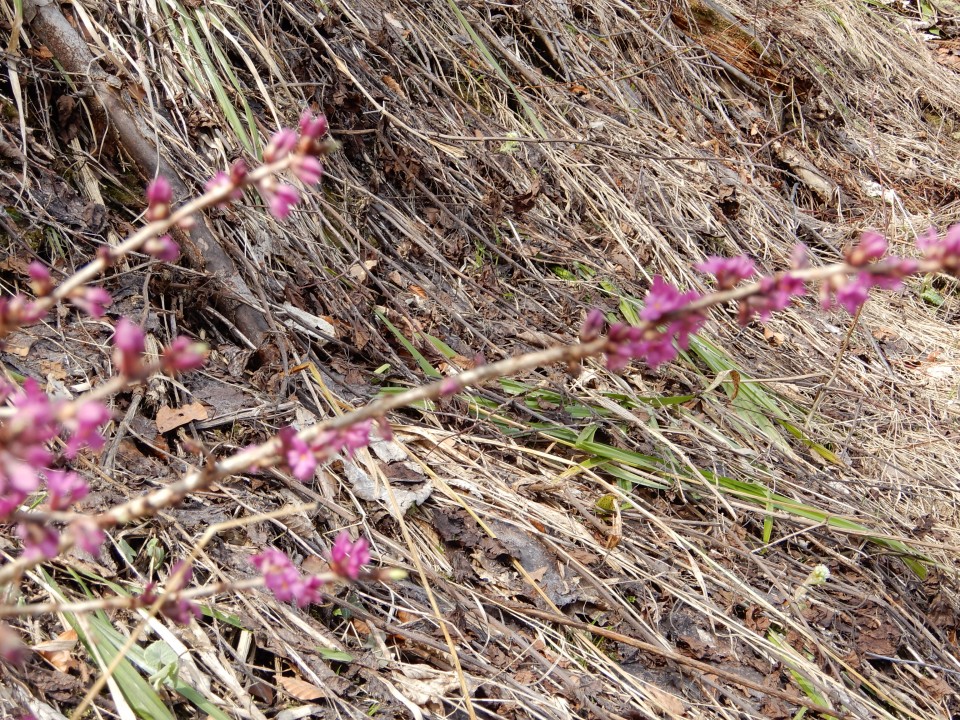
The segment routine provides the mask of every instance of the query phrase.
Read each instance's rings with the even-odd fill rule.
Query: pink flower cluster
[[[669,284],[660,276],[656,276],[645,298],[645,305],[639,317],[647,323],[646,327],[615,323],[609,330],[606,352],[608,368],[615,371],[622,369],[633,359],[641,359],[653,368],[676,359],[678,352],[676,345],[685,350],[689,345],[690,337],[702,327],[706,319],[700,311],[684,312],[684,308],[700,297],[695,291],[681,292]],[[590,326],[581,332],[581,336],[596,333],[597,315],[592,315],[587,317]]]
[[[902,285],[902,279],[917,271],[918,262],[908,258],[890,258],[884,263],[883,272],[873,272],[868,269],[861,270],[851,277],[835,275],[821,285],[820,294],[821,306],[826,310],[838,305],[853,316],[868,298],[870,289],[874,287],[891,290],[899,289]],[[845,257],[848,264],[856,268],[865,268],[884,259],[888,246],[887,239],[878,233],[868,232],[862,235],[859,244],[846,252]]]
[[[268,548],[261,553],[252,557],[251,562],[263,576],[266,587],[282,602],[294,601],[300,608],[317,603],[322,599],[321,590],[326,583],[325,579],[315,575],[303,577],[286,554],[274,548]],[[343,532],[336,539],[330,551],[330,572],[334,577],[349,580],[356,580],[360,575],[364,566],[370,563],[369,543],[362,538],[352,542],[348,533]]]
[[[89,492],[88,482],[76,472],[53,468],[56,458],[49,446],[54,439],[67,433],[64,456],[71,460],[83,449],[99,450],[103,445],[102,427],[112,418],[108,408],[98,401],[75,403],[50,399],[33,379],[26,379],[21,387],[5,383],[0,386],[0,400],[5,400],[13,413],[0,423],[0,522],[8,519],[25,504],[30,496],[40,491],[45,481],[47,496],[46,508],[52,511],[64,511],[84,498]],[[60,534],[56,528],[45,522],[32,522],[27,515],[18,525],[17,534],[23,541],[25,557],[37,559],[53,558],[58,554]],[[102,532],[88,519],[79,518],[71,524],[70,529],[75,541],[81,548],[93,553],[98,550],[103,538]]]
[[[56,457],[49,448],[49,443],[65,431],[70,432],[63,455],[73,459],[82,448],[99,449],[105,443],[100,430],[111,418],[109,410],[101,403],[93,401],[84,402],[78,405],[51,399],[34,380],[28,378],[21,387],[9,384],[0,385],[0,397],[8,402],[14,413],[0,424],[0,521],[22,505],[30,495],[38,491],[45,475],[51,509],[60,510],[81,499],[87,494],[86,482],[74,473],[50,469]]]
[[[115,327],[113,341],[113,361],[118,374],[130,378],[139,379],[150,368],[144,363],[145,343],[145,333],[139,326],[125,318],[120,318]],[[201,343],[196,343],[184,336],[177,336],[160,354],[160,370],[170,374],[198,369],[205,363],[206,346]]]
[[[368,445],[373,421],[365,420],[345,428],[323,432],[309,443],[298,436],[296,430],[291,427],[284,428],[278,434],[282,447],[282,455],[285,463],[295,477],[303,483],[312,478],[318,465],[342,452],[352,457],[356,451]]]
[[[0,337],[5,336],[17,328],[35,323],[46,315],[47,310],[34,301],[21,294],[0,298]]]
[[[686,350],[691,336],[701,328],[705,320],[702,309],[688,310],[687,306],[700,298],[694,291],[683,293],[657,276],[647,294],[640,316],[645,325],[613,324],[608,333],[605,351],[608,368],[619,371],[635,358],[654,368],[677,357],[677,346]],[[917,272],[922,267],[916,259],[887,256],[888,244],[885,237],[868,231],[862,235],[859,243],[845,253],[846,269],[827,276],[820,286],[821,305],[825,311],[837,305],[854,315],[867,299],[871,288],[899,289],[904,278]],[[791,260],[792,270],[761,278],[756,285],[757,290],[738,300],[740,325],[747,325],[755,318],[765,323],[773,313],[789,306],[794,298],[806,294],[806,282],[796,272],[807,268],[806,247],[799,245],[794,248]],[[933,229],[917,243],[931,269],[960,277],[960,225],[953,225],[941,239]],[[714,275],[719,291],[733,290],[741,282],[756,275],[755,262],[744,256],[725,258],[713,256],[697,266],[702,272]],[[600,336],[605,319],[599,310],[591,310],[581,328],[580,340],[587,343]]]
[[[299,136],[293,129],[283,128],[273,135],[263,151],[264,163],[272,164],[290,157],[290,168],[299,180],[309,186],[316,185],[322,178],[323,166],[318,157],[328,151],[329,147],[322,144],[321,139],[329,129],[325,116],[314,116],[307,110],[300,119]],[[293,185],[278,182],[273,174],[262,176],[255,184],[273,216],[280,220],[286,219],[300,200],[300,193]],[[207,191],[221,190],[226,193],[225,201],[240,198],[240,188],[246,183],[248,171],[243,161],[237,161],[228,173],[219,173],[206,184]]]
[[[938,262],[941,266],[943,271],[956,277],[960,277],[960,224],[955,224],[948,229],[944,237],[940,238],[935,230],[931,229],[923,236],[918,239],[917,245],[924,255],[924,259]]]
[[[57,512],[66,511],[90,492],[87,481],[78,473],[55,467],[59,460],[49,446],[57,437],[66,436],[62,457],[72,461],[84,449],[99,451],[104,445],[103,429],[112,417],[110,410],[98,400],[54,400],[43,391],[35,380],[27,378],[20,387],[12,383],[0,382],[0,400],[9,406],[10,414],[0,422],[0,521],[8,518],[25,504],[30,496],[40,491],[45,481],[47,496],[47,509]],[[118,372],[125,377],[138,378],[148,370],[143,357],[145,344],[143,330],[122,317],[117,323],[114,339],[114,359]],[[52,558],[58,554],[60,534],[55,527],[45,522],[32,520],[26,514],[16,530],[23,542],[25,556],[34,559]],[[159,369],[171,373],[193,369],[204,362],[203,347],[181,337],[161,352]],[[102,530],[90,518],[79,518],[69,525],[73,539],[81,548],[93,554],[97,552],[104,538]]]
[[[165,220],[170,215],[172,204],[172,188],[166,178],[159,176],[147,186],[146,197],[148,205],[145,215],[146,220],[150,222]],[[176,242],[166,233],[158,237],[147,239],[142,248],[144,252],[159,260],[172,263],[179,259],[180,249]]]

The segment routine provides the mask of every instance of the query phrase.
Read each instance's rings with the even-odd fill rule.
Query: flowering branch
[[[268,441],[186,474],[181,480],[92,517],[86,522],[100,531],[151,515],[229,476],[276,465],[287,465],[301,481],[311,478],[316,465],[341,451],[351,453],[365,444],[374,420],[385,433],[390,431],[384,419],[390,411],[458,393],[464,389],[535,368],[564,362],[572,370],[588,357],[605,355],[611,369],[619,369],[632,359],[640,359],[655,367],[676,355],[675,342],[683,347],[705,321],[704,310],[729,302],[739,302],[741,322],[749,322],[751,312],[765,319],[772,311],[785,308],[812,283],[821,283],[822,302],[828,308],[835,298],[853,313],[864,285],[896,286],[908,273],[946,271],[954,273],[960,268],[960,226],[952,227],[943,241],[923,244],[928,256],[922,261],[900,258],[877,259],[875,251],[864,258],[862,243],[851,251],[847,261],[817,268],[799,268],[765,277],[746,285],[721,290],[701,297],[677,291],[657,277],[641,315],[645,320],[638,325],[612,324],[606,337],[599,335],[604,323],[598,311],[591,312],[581,330],[581,342],[504,359],[395,395],[387,396],[354,411],[317,424],[296,433],[289,429]],[[0,584],[8,582],[44,558],[25,556],[0,568]],[[753,270],[735,257],[722,266],[715,262],[710,266],[725,285],[734,282],[729,267],[740,265],[740,275]],[[66,535],[60,538],[55,554],[63,553],[74,544],[74,539]],[[801,252],[794,263],[802,266]],[[844,291],[850,285],[856,292]]]

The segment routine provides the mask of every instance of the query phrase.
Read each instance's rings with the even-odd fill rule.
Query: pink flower
[[[263,158],[265,163],[272,163],[280,160],[287,156],[296,145],[298,140],[297,135],[293,130],[287,128],[283,128],[273,135],[263,153]]]
[[[104,439],[100,433],[100,428],[108,422],[112,416],[108,408],[101,403],[94,401],[84,403],[77,408],[73,417],[63,423],[72,432],[63,455],[69,458],[74,458],[82,447],[88,447],[93,450],[99,450],[104,445]]]
[[[673,361],[678,354],[670,334],[663,333],[651,339],[642,340],[634,345],[633,350],[636,358],[641,359],[654,370],[661,365]]]
[[[354,424],[346,428],[342,432],[342,448],[349,457],[353,457],[356,451],[369,445],[369,437],[372,426],[372,420],[365,420]]]
[[[679,347],[685,350],[689,347],[690,338],[701,330],[706,321],[705,316],[700,313],[688,313],[669,323],[667,327],[667,335],[676,337]],[[656,367],[652,363],[650,367]]]
[[[3,426],[6,449],[18,446],[24,449],[28,446],[39,446],[60,434],[56,415],[61,404],[51,400],[33,378],[27,378],[23,383],[21,391],[16,394],[11,403],[16,410],[15,415]],[[27,452],[20,455],[26,456]]]
[[[179,599],[166,601],[161,607],[159,612],[172,621],[181,625],[188,625],[194,619],[200,619],[202,616],[202,612],[198,604],[193,601],[188,599],[181,598]]]
[[[307,443],[298,437],[294,436],[291,440],[289,446],[286,451],[286,461],[291,471],[296,478],[302,482],[305,482],[313,477],[317,466],[317,461],[312,451]]]
[[[39,304],[20,294],[10,297],[0,297],[0,336],[5,335],[16,328],[34,323],[43,318],[48,311]]]
[[[794,270],[806,269],[809,265],[808,250],[806,245],[802,243],[797,243],[792,247],[790,258],[790,268]]]
[[[318,461],[315,453],[311,446],[297,435],[295,428],[287,427],[279,430],[278,437],[282,446],[282,453],[286,464],[296,478],[302,482],[305,482],[313,477]]]
[[[5,488],[3,480],[0,480],[0,520],[4,519],[23,505],[27,498],[28,494],[14,490]]]
[[[601,310],[597,308],[592,308],[588,313],[580,330],[579,335],[580,342],[588,342],[597,338],[601,333],[606,322],[605,316]]]
[[[223,202],[227,202],[241,199],[243,195],[242,187],[245,183],[248,170],[246,163],[242,160],[238,160],[233,163],[230,169],[229,173],[221,171],[217,172],[205,185],[205,190],[207,193],[219,191],[229,191],[226,198]]]
[[[299,128],[302,136],[313,140],[318,140],[328,132],[328,121],[324,115],[313,116],[309,110],[305,110],[300,119]]]
[[[157,176],[148,186],[146,192],[146,198],[148,203],[152,205],[161,204],[170,204],[172,200],[172,189],[169,183],[164,176]]]
[[[134,376],[139,372],[142,365],[142,358],[145,351],[145,336],[143,330],[125,317],[121,317],[116,324],[113,340],[114,352],[113,358],[119,373],[128,376]]]
[[[65,510],[75,503],[84,498],[89,493],[89,486],[86,480],[74,472],[68,472],[56,470],[48,470],[46,474],[50,509],[56,511]]]
[[[678,310],[699,297],[695,291],[689,291],[685,293],[681,293],[658,275],[654,278],[653,283],[645,298],[645,305],[640,314],[640,318],[654,324],[668,314]]]
[[[460,382],[455,374],[444,378],[441,384],[440,391],[440,397],[449,397],[458,393],[463,389],[461,382]]]
[[[766,322],[773,312],[785,309],[791,304],[793,297],[802,295],[807,291],[804,282],[788,273],[784,273],[776,277],[765,277],[760,280],[760,293],[742,300],[739,305],[739,316],[738,320],[741,325],[748,325],[755,316],[762,322]]]
[[[846,253],[846,259],[849,264],[857,267],[861,267],[869,263],[881,259],[886,252],[888,247],[887,239],[878,233],[872,232],[866,232],[862,234],[859,244]]]
[[[49,294],[53,287],[52,279],[50,271],[45,265],[37,261],[32,261],[28,267],[28,273],[31,279],[31,288],[35,295],[41,297]]]
[[[643,331],[638,327],[622,323],[615,323],[609,329],[605,351],[607,366],[611,371],[618,372],[628,365],[631,360],[640,356],[640,347]]]
[[[838,287],[835,292],[835,297],[836,303],[843,307],[849,314],[854,315],[863,303],[867,300],[871,285],[869,281],[867,273],[860,273],[852,279],[848,280]],[[829,309],[831,303],[827,297],[824,309]]]
[[[205,182],[205,192],[213,192],[233,185],[227,173],[221,170],[216,172],[214,176]]]
[[[74,541],[79,548],[85,552],[95,557],[99,554],[102,545],[106,538],[105,533],[96,522],[90,517],[81,517],[74,521],[69,527],[71,533]]]
[[[608,334],[605,352],[608,368],[613,371],[621,371],[631,360],[640,359],[653,369],[676,358],[678,352],[674,344],[674,339],[685,350],[689,345],[690,336],[698,332],[706,320],[701,313],[689,313],[678,317],[669,323],[664,332],[652,327],[643,328],[619,323],[612,325]]]
[[[370,562],[369,544],[365,538],[359,538],[356,542],[351,542],[349,534],[345,531],[338,535],[330,551],[330,561],[331,571],[343,578],[353,580],[358,578],[363,567]]]
[[[103,317],[105,313],[105,308],[112,304],[112,299],[109,293],[102,288],[94,286],[79,289],[75,295],[70,298],[70,302],[79,309],[92,317],[97,318]]]
[[[727,258],[712,256],[706,261],[697,265],[697,269],[702,272],[714,275],[719,289],[731,289],[741,281],[752,277],[756,272],[755,264],[752,259],[742,255],[737,257]]]
[[[7,458],[4,469],[4,473],[10,490],[23,497],[36,491],[40,486],[39,466],[12,458]]]
[[[323,461],[338,453],[343,452],[352,458],[356,451],[368,445],[373,422],[372,420],[364,420],[345,428],[323,432],[311,442],[311,448],[315,457]],[[455,382],[455,377],[447,379]]]
[[[283,220],[290,216],[292,208],[299,200],[299,193],[293,186],[282,184],[275,187],[269,195],[268,201],[271,214],[279,220]]]
[[[871,288],[876,287],[889,290],[896,290],[903,286],[899,273],[901,268],[897,267],[893,274],[875,273],[863,271],[851,278],[845,278],[835,277],[824,283],[821,289],[821,302],[824,310],[830,309],[836,303],[854,315],[867,299]],[[909,261],[903,265],[910,268]]]
[[[163,176],[159,176],[147,186],[146,197],[148,203],[148,207],[145,216],[148,222],[166,219],[170,213],[170,204],[172,200],[172,190],[168,181]]]
[[[259,554],[252,557],[251,562],[264,578],[265,585],[282,603],[293,599],[294,593],[301,585],[302,581],[300,575],[288,557],[282,552],[274,548],[268,548]]]
[[[143,248],[145,253],[159,260],[170,263],[176,262],[180,255],[180,249],[178,244],[168,235],[163,235],[159,237],[150,239],[145,242]]]
[[[162,351],[160,358],[161,365],[164,371],[169,373],[184,372],[197,369],[203,366],[206,361],[206,352],[208,348],[205,344],[195,342],[184,336],[179,336]]]
[[[231,164],[229,175],[231,183],[238,187],[242,185],[246,182],[247,175],[249,171],[246,162],[242,159],[238,159]]]
[[[937,233],[932,227],[924,236],[917,238],[917,246],[924,254],[925,259],[939,262],[945,271],[956,276],[960,276],[960,224],[956,224],[949,227],[943,240],[938,237]]]
[[[307,185],[314,185],[318,183],[322,177],[323,173],[323,166],[317,158],[311,155],[298,155],[293,161],[291,166],[293,171],[300,180]]]
[[[305,607],[311,604],[319,603],[322,599],[322,594],[321,590],[325,584],[323,580],[316,576],[310,576],[300,579],[294,583],[293,592],[293,598],[298,607]]]
[[[23,540],[24,550],[23,557],[33,560],[51,559],[59,555],[59,534],[54,527],[32,523],[20,523],[16,530],[18,536]]]

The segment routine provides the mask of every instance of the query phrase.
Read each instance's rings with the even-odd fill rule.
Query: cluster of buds
[[[706,318],[700,311],[689,311],[688,306],[700,297],[695,291],[681,292],[669,284],[660,276],[656,276],[645,298],[645,305],[640,314],[641,320],[645,321],[645,326],[635,326],[619,323],[612,325],[608,334],[606,351],[608,368],[615,371],[623,369],[632,359],[643,358],[652,368],[676,359],[678,348],[688,349],[690,338],[706,323]],[[595,318],[589,322],[589,332],[594,333]]]
[[[288,556],[281,551],[274,548],[269,548],[251,558],[251,562],[262,575],[266,586],[281,602],[293,601],[300,607],[318,603],[322,598],[321,589],[332,580],[343,580],[354,581],[360,577],[364,567],[370,562],[369,544],[363,537],[353,542],[348,533],[343,532],[336,539],[330,551],[329,559],[330,571],[327,575],[301,575]]]
[[[752,259],[742,256],[729,258],[711,257],[696,267],[715,277],[718,292],[704,297],[693,291],[681,292],[658,276],[653,281],[640,316],[644,323],[638,326],[617,323],[610,326],[603,351],[611,370],[620,370],[632,360],[640,359],[653,369],[676,358],[679,348],[687,349],[690,338],[703,326],[705,308],[729,299],[738,301],[738,322],[745,326],[755,319],[766,322],[774,312],[787,308],[795,298],[804,295],[809,281],[819,279],[821,307],[826,311],[838,305],[854,316],[867,299],[871,288],[894,290],[901,288],[905,277],[920,272],[942,272],[960,277],[960,225],[953,225],[941,239],[934,230],[917,241],[924,260],[887,256],[888,242],[883,236],[873,232],[863,233],[859,243],[845,253],[845,263],[816,270],[808,268],[806,247],[798,244],[792,252],[790,270],[761,278],[748,288],[738,288],[739,284],[755,275],[756,269]],[[600,336],[604,322],[603,315],[596,310],[589,313],[580,331],[581,342],[589,342]]]
[[[54,399],[44,392],[35,380],[28,378],[20,385],[0,381],[0,400],[8,406],[0,411],[0,523],[16,516],[19,521],[17,532],[23,541],[25,556],[40,559],[56,557],[60,547],[60,534],[43,513],[20,511],[29,498],[45,488],[47,498],[41,509],[44,513],[62,513],[89,494],[88,482],[78,473],[58,466],[74,459],[83,450],[99,451],[104,445],[103,428],[113,419],[109,408],[97,398],[86,396],[74,400]],[[113,341],[115,367],[118,373],[106,386],[120,390],[157,372],[173,374],[199,368],[204,362],[205,346],[180,336],[162,351],[157,362],[149,363],[144,359],[145,341],[143,329],[122,317],[117,323]],[[72,542],[89,552],[96,553],[103,540],[103,533],[90,518],[76,517],[70,524]],[[63,451],[57,455],[50,449],[56,438],[64,438]]]
[[[179,336],[161,351],[158,365],[147,363],[145,357],[145,333],[139,326],[125,318],[120,318],[115,327],[113,341],[113,360],[116,371],[122,377],[134,380],[141,380],[158,371],[170,374],[190,371],[202,367],[206,360],[207,345],[195,342],[184,336]]]
[[[323,176],[323,166],[319,158],[328,154],[335,145],[321,140],[328,130],[326,118],[305,112],[300,119],[299,134],[292,129],[283,128],[272,136],[263,152],[263,160],[267,167],[285,163],[299,180],[307,186],[317,185]],[[293,185],[279,182],[274,173],[263,173],[253,181],[273,216],[280,220],[286,219],[300,199],[300,193]],[[234,163],[229,173],[220,172],[206,184],[207,191],[221,194],[224,201],[240,199],[242,187],[251,183],[247,167],[242,160]]]
[[[364,420],[345,428],[326,431],[309,441],[303,440],[291,426],[283,429],[277,434],[281,444],[281,456],[284,463],[298,480],[305,482],[313,478],[316,468],[336,455],[342,453],[351,458],[357,450],[367,446],[372,428],[372,420]]]

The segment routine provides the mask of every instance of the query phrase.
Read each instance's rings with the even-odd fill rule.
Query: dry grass
[[[277,225],[254,202],[214,216],[212,225],[282,338],[283,358],[258,367],[250,340],[209,303],[209,287],[195,269],[134,266],[108,281],[122,312],[144,319],[160,342],[181,330],[206,337],[216,350],[209,371],[116,400],[121,421],[104,461],[83,468],[99,481],[92,507],[117,501],[183,471],[198,440],[219,456],[291,422],[306,423],[368,400],[378,389],[422,382],[427,364],[440,372],[570,339],[587,306],[630,315],[655,273],[685,287],[706,287],[691,265],[709,254],[751,254],[768,270],[781,268],[798,239],[824,262],[865,228],[880,228],[907,254],[917,233],[956,220],[960,149],[960,79],[904,6],[877,2],[637,5],[621,2],[310,4],[299,2],[94,4],[79,0],[70,6],[101,65],[118,78],[131,107],[188,184],[195,185],[310,106],[327,114],[342,146],[322,187],[289,224]],[[398,443],[361,456],[356,467],[334,464],[309,488],[280,476],[240,477],[149,523],[116,532],[109,557],[77,559],[22,584],[28,598],[106,593],[160,576],[214,523],[251,520],[216,533],[197,561],[200,583],[247,576],[247,557],[271,542],[311,563],[342,527],[370,537],[378,562],[410,569],[408,583],[343,590],[321,608],[301,613],[263,594],[219,598],[218,615],[188,629],[154,623],[142,646],[160,639],[180,654],[180,677],[228,716],[259,718],[309,704],[317,717],[339,717],[788,718],[830,707],[835,718],[948,718],[958,712],[957,591],[958,287],[937,278],[872,298],[858,319],[817,312],[812,300],[760,327],[739,330],[731,317],[715,316],[703,345],[660,373],[634,368],[618,378],[593,365],[577,380],[553,368],[396,417]],[[18,280],[17,258],[35,253],[68,271],[134,220],[140,180],[31,37],[28,24],[4,99],[2,186],[9,254],[2,273],[6,290]],[[2,359],[7,367],[64,388],[103,377],[108,326],[70,316],[12,339]],[[35,691],[68,713],[99,661],[78,649],[69,668],[38,664],[28,677],[1,670],[12,694]],[[152,423],[157,408],[204,402],[211,419],[163,435]],[[52,617],[24,627],[35,644],[57,636],[74,620]],[[210,712],[165,691],[159,697],[179,717]],[[120,687],[98,700],[101,714],[124,713]],[[810,571],[821,562],[833,573],[826,585],[803,588]],[[118,613],[105,624],[127,633],[137,619]],[[932,21],[947,42],[951,26],[946,10]]]

